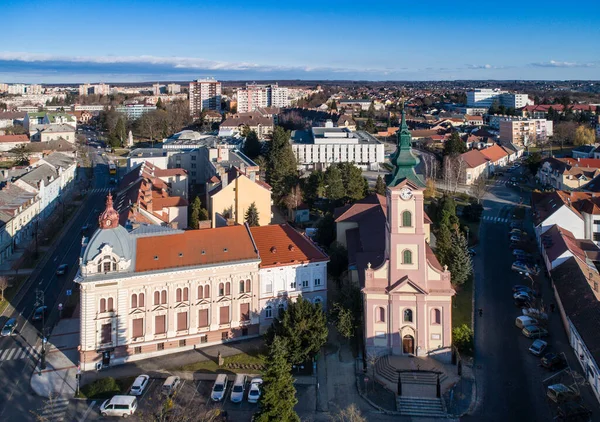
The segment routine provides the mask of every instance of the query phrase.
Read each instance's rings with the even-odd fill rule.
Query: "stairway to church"
[[[438,398],[411,397],[405,396],[399,396],[397,399],[397,408],[402,416],[422,417],[433,418],[447,418],[448,416],[446,412],[443,400]]]
[[[390,364],[388,354],[378,359],[375,365],[377,374],[389,381],[397,385],[399,374],[397,368]],[[429,372],[416,372],[402,373],[403,383],[420,384],[431,384],[436,385],[437,381],[437,374]],[[447,379],[447,375],[444,373],[440,373],[440,383],[443,383]]]

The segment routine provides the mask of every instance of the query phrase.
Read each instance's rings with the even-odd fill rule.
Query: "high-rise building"
[[[205,79],[199,79],[189,84],[189,96],[190,114],[194,119],[198,119],[203,110],[212,110],[221,111],[221,83],[213,78],[209,78]]]
[[[499,136],[501,141],[508,142],[518,146],[526,146],[532,143],[546,141],[549,137],[553,135],[553,121],[544,119],[533,119],[523,118],[507,117],[499,121]]]
[[[237,90],[237,111],[240,113],[250,112],[262,107],[288,107],[290,104],[288,88],[282,88],[278,87],[278,84],[264,85],[258,84],[246,84],[246,88]]]
[[[26,94],[31,95],[38,95],[42,94],[44,90],[42,86],[37,84],[31,84],[33,85],[26,86]]]
[[[181,92],[181,85],[177,84],[168,84],[167,87],[167,94],[172,95],[177,94]]]
[[[26,90],[26,85],[22,84],[12,84],[14,85],[9,85],[7,90],[8,94],[18,95],[22,95],[25,94]]]
[[[153,95],[156,96],[160,95],[161,93],[161,85],[158,83],[154,84],[153,85]]]
[[[508,108],[518,109],[534,103],[529,99],[527,94],[515,93],[509,93],[509,92],[496,89],[475,89],[475,90],[467,92],[467,107],[479,107],[490,108],[495,102],[499,105],[502,105]]]
[[[0,93],[6,93],[8,91],[8,87],[9,85],[5,83],[0,83]]]
[[[94,95],[110,95],[110,86],[104,83],[91,85],[86,83],[79,86],[79,96]]]

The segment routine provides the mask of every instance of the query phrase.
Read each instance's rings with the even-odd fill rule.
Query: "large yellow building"
[[[251,172],[249,176],[237,168],[233,167],[220,176],[220,182],[209,188],[207,201],[209,214],[212,222],[212,227],[217,227],[225,224],[226,220],[230,219],[237,224],[243,224],[245,219],[245,214],[252,203],[255,203],[258,213],[260,226],[269,225],[271,221],[271,188],[267,183],[263,182],[258,179],[258,174]]]

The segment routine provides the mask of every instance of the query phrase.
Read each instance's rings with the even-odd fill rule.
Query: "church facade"
[[[349,269],[359,283],[363,294],[364,316],[364,337],[367,353],[423,356],[448,350],[452,341],[452,297],[455,293],[451,284],[451,275],[447,268],[441,266],[429,244],[429,226],[431,221],[424,211],[424,180],[414,171],[418,161],[411,149],[411,136],[408,130],[403,112],[401,128],[398,132],[398,148],[391,158],[394,170],[388,181],[385,197],[377,195],[336,211],[338,240],[347,246],[349,254]]]

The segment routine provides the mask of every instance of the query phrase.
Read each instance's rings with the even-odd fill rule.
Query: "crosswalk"
[[[35,348],[30,346],[26,348],[18,348],[0,349],[0,362],[4,361],[17,360],[24,359],[28,357],[32,357],[36,358],[39,357],[41,346]]]
[[[36,412],[35,413],[38,419],[39,420],[51,422],[59,422],[65,420],[69,404],[69,399],[63,398],[55,398],[47,400],[47,401],[44,407]]]
[[[88,192],[93,193],[107,193],[112,190],[110,189],[112,188],[94,188],[96,189],[92,189]]]
[[[510,220],[508,218],[496,217],[485,215],[487,216],[482,216],[482,220],[489,222],[500,223],[506,223]]]

